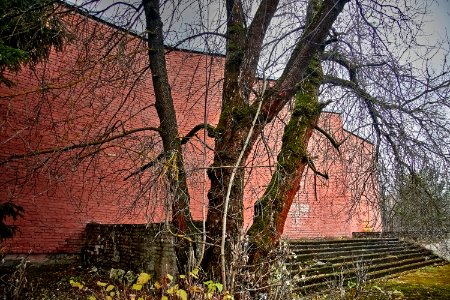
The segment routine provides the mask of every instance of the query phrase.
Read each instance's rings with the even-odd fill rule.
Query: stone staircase
[[[353,238],[355,239],[331,240],[292,241],[289,243],[291,252],[293,253],[287,266],[292,275],[296,276],[299,283],[296,292],[309,293],[322,289],[341,286],[382,277],[434,264],[443,264],[448,263],[430,251],[414,244],[403,241],[396,238]]]

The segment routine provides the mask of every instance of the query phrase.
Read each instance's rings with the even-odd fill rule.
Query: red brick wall
[[[66,20],[78,38],[61,53],[53,53],[48,61],[33,69],[26,68],[17,74],[9,75],[18,84],[12,88],[0,87],[0,157],[2,161],[13,154],[66,146],[118,135],[135,128],[158,126],[150,75],[146,67],[145,45],[139,38],[125,34],[101,23],[74,14]],[[103,146],[38,156],[0,165],[0,199],[18,203],[25,208],[25,218],[17,221],[21,233],[4,243],[9,252],[24,253],[79,252],[84,228],[88,222],[128,224],[165,221],[170,197],[165,191],[164,177],[160,172],[165,168],[153,169],[140,176],[124,180],[129,174],[159,154],[161,148],[159,136],[153,131],[140,131],[122,139],[113,140]],[[363,201],[354,206],[351,199],[360,197],[361,191],[353,189],[348,179],[371,159],[371,144],[345,132],[339,115],[328,113],[322,116],[322,126],[333,131],[338,138],[350,137],[343,145],[350,151],[341,157],[320,134],[315,134],[310,149],[319,170],[330,173],[328,182],[316,177],[316,192],[314,192],[314,176],[308,170],[285,227],[285,237],[292,238],[323,236],[349,236],[352,230],[360,231],[367,218],[374,219],[366,203],[377,198],[373,186],[363,192]],[[216,124],[220,111],[221,81],[223,74],[223,58],[185,51],[172,51],[166,56],[180,131],[184,136],[193,126],[203,122],[205,112],[209,123]],[[245,189],[245,223],[248,227],[252,222],[253,204],[263,192],[276,163],[276,152],[281,143],[282,123],[278,121],[266,128],[264,136],[256,145],[248,165]],[[185,163],[189,178],[192,212],[195,219],[201,219],[208,183],[204,181],[205,169],[212,160],[212,151],[202,145],[203,136],[201,132],[185,148]],[[348,165],[349,155],[359,149],[360,159]],[[206,139],[208,146],[212,146],[212,139]],[[349,208],[353,208],[354,214],[349,215]]]

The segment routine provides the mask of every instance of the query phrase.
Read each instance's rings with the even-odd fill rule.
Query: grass
[[[450,263],[442,266],[430,266],[419,269],[415,271],[404,273],[388,279],[379,279],[366,284],[362,289],[348,288],[344,291],[329,291],[325,294],[321,294],[310,297],[307,299],[321,300],[350,299],[369,300],[404,300],[402,299],[417,300],[429,299],[438,300],[446,300],[450,299]]]
[[[420,269],[414,272],[408,273],[392,279],[381,282],[386,291],[397,291],[396,299],[428,299],[445,300],[450,299],[450,264],[447,265],[436,267],[431,266]]]

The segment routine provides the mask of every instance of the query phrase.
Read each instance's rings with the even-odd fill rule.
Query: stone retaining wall
[[[144,271],[159,276],[166,273],[176,274],[176,258],[173,246],[173,238],[166,233],[163,229],[163,224],[142,224],[137,225],[133,224],[122,224],[118,225],[89,223],[86,227],[85,243],[82,251],[82,255],[84,263],[90,265],[108,268],[118,268],[137,272]]]

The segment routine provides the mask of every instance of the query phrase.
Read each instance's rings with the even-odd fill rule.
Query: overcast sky
[[[171,0],[165,1],[161,0],[165,5],[165,17],[169,16],[174,6],[178,6],[178,11],[183,10],[183,13],[178,15],[171,28],[166,27],[167,36],[166,43],[169,45],[173,45],[187,36],[196,33],[200,30],[213,31],[219,30],[223,32],[225,30],[223,26],[218,30],[217,24],[223,24],[223,20],[219,22],[217,20],[220,15],[223,19],[225,14],[223,5],[218,5],[222,0],[187,0],[175,1]],[[440,54],[435,57],[432,64],[438,68],[443,59],[443,53],[449,51],[450,47],[449,43],[450,29],[450,4],[449,0],[438,0],[431,3],[429,13],[424,19],[423,36],[419,37],[419,42],[428,45],[437,45],[441,40],[443,49]],[[224,53],[223,39],[216,36],[211,36],[208,40],[209,51]],[[101,10],[117,2],[126,2],[132,4],[137,7],[142,2],[139,0],[101,0],[96,2],[96,9]],[[181,45],[182,48],[205,51],[207,47],[204,39],[198,39]],[[116,6],[104,13],[101,17],[108,20],[112,16],[121,16],[121,9]],[[115,17],[112,21],[121,25],[126,24],[125,20],[129,20],[131,15],[126,15],[122,17]],[[144,26],[142,18],[134,25],[133,29],[138,32],[142,32]],[[200,19],[208,21],[201,21],[206,28],[200,29],[200,26],[191,26],[195,21],[198,25]],[[280,72],[274,69],[266,75],[272,77]],[[179,7],[189,2],[190,7],[184,10]],[[243,3],[258,3],[258,0],[247,0]],[[74,3],[80,4],[88,0],[73,0]],[[421,3],[420,0],[405,0],[406,3],[411,2]],[[199,11],[200,4],[200,2],[203,11]],[[169,19],[165,19],[167,25]],[[408,60],[412,58],[408,55]]]

